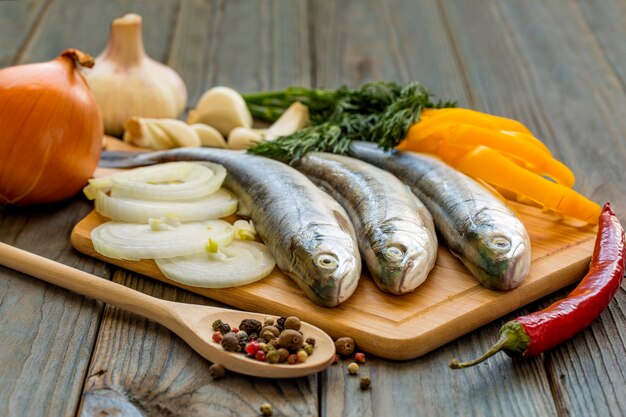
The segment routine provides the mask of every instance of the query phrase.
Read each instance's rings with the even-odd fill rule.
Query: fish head
[[[329,225],[311,224],[295,237],[292,243],[292,263],[291,274],[308,297],[320,305],[328,307],[336,306],[347,299],[356,289],[361,271],[361,261],[356,243],[350,234],[335,225]]]
[[[385,221],[372,236],[368,236],[370,250],[365,251],[366,261],[372,277],[381,290],[394,294],[402,294],[412,291],[424,281],[433,266],[436,255],[436,236],[430,234],[423,226],[399,219]]]
[[[466,266],[479,281],[487,288],[502,290],[507,290],[517,287],[529,273],[531,261],[531,253],[530,240],[526,230],[521,222],[513,213],[507,213],[500,210],[486,208],[479,212],[474,218],[474,232],[468,236],[469,248],[463,261]]]

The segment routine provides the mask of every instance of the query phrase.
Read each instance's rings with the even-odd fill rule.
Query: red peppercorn
[[[221,343],[222,338],[222,334],[219,331],[215,331],[212,336],[212,340],[216,343]]]
[[[258,361],[266,361],[266,354],[262,350],[258,350],[255,355],[255,359]]]
[[[251,356],[254,356],[259,351],[260,347],[259,343],[255,341],[250,341],[252,342],[247,343],[245,349],[246,353]]]
[[[236,328],[232,328],[231,331],[235,333],[239,332],[239,329],[235,327]]]
[[[365,363],[365,354],[360,352],[359,352],[355,354],[354,358],[355,362],[362,364]]]
[[[287,359],[287,362],[291,365],[298,363],[299,360],[297,355],[295,354],[290,354]]]
[[[332,363],[333,365],[339,363],[339,355],[335,354],[334,358]]]

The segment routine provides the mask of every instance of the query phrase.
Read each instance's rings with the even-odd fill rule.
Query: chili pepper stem
[[[522,324],[517,321],[513,320],[504,324],[500,330],[500,338],[487,352],[477,359],[465,362],[458,362],[456,359],[452,360],[449,366],[453,369],[460,369],[472,366],[482,362],[500,351],[504,351],[507,355],[515,357],[522,357],[530,344],[531,340]]]

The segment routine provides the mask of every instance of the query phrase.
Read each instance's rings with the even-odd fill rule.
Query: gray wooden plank
[[[80,0],[54,0],[46,12],[45,18],[33,34],[23,53],[22,62],[36,62],[50,60],[67,48],[77,48],[96,57],[105,47],[108,38],[111,20],[131,12],[140,14],[143,18],[143,31],[145,40],[150,38],[150,42],[144,42],[147,54],[154,59],[162,62],[167,59],[172,31],[177,14],[178,0],[154,0],[149,2],[138,0],[99,1],[88,2]]]
[[[33,416],[72,415],[76,411],[81,389],[95,340],[102,309],[101,304],[0,266],[0,338],[2,345],[0,352],[0,367],[2,374],[0,381],[0,416]],[[69,245],[69,234],[74,224],[89,212],[91,205],[79,198],[68,202],[43,207],[23,208],[0,208],[0,239],[4,242],[65,264],[107,278],[109,269],[102,263],[79,256]]]
[[[256,415],[261,404],[267,401],[273,405],[275,415],[288,416],[317,416],[317,381],[315,376],[288,380],[256,379],[228,372],[224,379],[212,381],[208,372],[210,363],[197,354],[175,335],[156,323],[107,305],[85,386],[85,391],[79,416],[106,415],[178,415],[191,417],[213,415],[233,416],[242,415]],[[162,299],[198,304],[217,304],[192,293],[143,277],[119,271],[115,273],[113,280],[129,287]]]
[[[612,200],[621,218],[625,219],[626,209],[622,169],[626,157],[623,128],[626,104],[621,82],[606,58],[618,53],[615,42],[606,42],[601,50],[576,3],[564,1],[543,2],[537,1],[520,2],[492,1],[469,5],[458,1],[446,1],[445,6],[477,106],[497,113],[501,106],[508,106],[511,115],[526,122],[578,176],[577,190],[599,201]],[[613,392],[623,392],[626,387],[624,373],[616,363],[623,358],[625,342],[620,334],[626,326],[624,315],[624,298],[622,289],[607,311],[586,330],[569,342],[545,355],[545,364],[558,413],[562,415],[623,415],[625,407],[623,398]],[[551,297],[558,300],[567,294],[566,290]],[[533,311],[547,304],[542,302],[530,307]],[[476,24],[486,20],[492,22],[490,26]],[[598,19],[588,9],[587,18]]]
[[[45,12],[45,8],[49,2],[45,0],[27,0],[25,1],[4,1],[0,2],[0,68],[14,64],[24,44],[40,19]]]
[[[333,366],[324,373],[321,385],[321,414],[353,416],[404,415],[430,416],[435,415],[521,415],[540,416],[557,415],[550,391],[549,381],[540,360],[534,360],[518,366],[502,355],[479,367],[459,372],[448,369],[447,365],[453,357],[466,359],[478,356],[496,340],[499,326],[506,320],[501,319],[416,360],[403,362],[392,362],[370,357],[360,372],[371,375],[372,389],[363,393],[359,388],[358,379],[347,375],[347,360],[340,366]],[[461,105],[471,105],[473,98],[465,85],[463,67],[456,54],[456,40],[447,33],[448,17],[433,1],[405,2],[399,1],[315,2],[314,20],[328,22],[323,30],[316,30],[315,38],[318,85],[335,86],[346,83],[354,86],[371,79],[393,79],[399,81],[418,79],[443,98],[458,100]]]
[[[80,415],[99,415],[103,413],[130,415],[254,415],[262,402],[272,402],[276,415],[313,416],[318,414],[316,377],[280,381],[260,380],[233,374],[221,381],[211,381],[208,375],[209,364],[177,337],[154,323],[107,306],[88,375],[94,375],[86,380]],[[216,84],[225,84],[240,90],[252,90],[280,88],[293,84],[308,84],[309,74],[306,30],[302,31],[298,23],[306,11],[304,2],[211,2],[188,0],[181,2],[167,63],[180,72],[188,87],[192,106],[205,89]],[[115,275],[115,280],[161,298],[196,303],[211,303],[205,299],[144,277],[130,276],[121,273]]]
[[[208,89],[217,85],[224,85],[245,92],[284,88],[290,85],[308,85],[310,81],[310,68],[306,20],[306,3],[302,0],[286,2],[265,0],[256,2],[242,0],[218,1],[189,0],[182,3],[180,14],[180,22],[177,26],[168,63],[180,73],[187,85],[189,93],[189,105],[193,107],[201,95]]]

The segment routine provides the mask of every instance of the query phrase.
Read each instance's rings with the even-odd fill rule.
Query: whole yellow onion
[[[0,70],[0,204],[12,204],[23,205],[58,201],[69,197],[80,191],[97,166],[102,146],[103,124],[99,108],[85,80],[78,69],[82,66],[94,66],[93,58],[75,49],[68,49],[52,61],[11,67]]]

